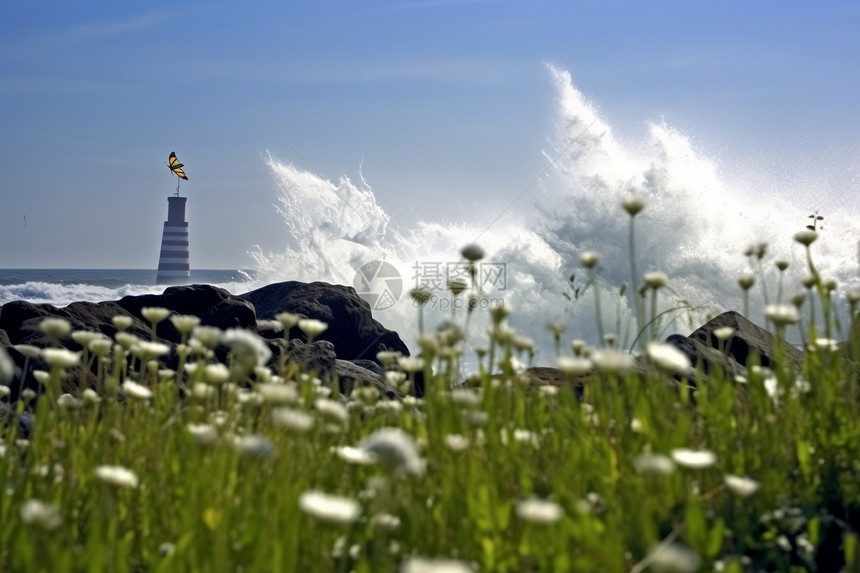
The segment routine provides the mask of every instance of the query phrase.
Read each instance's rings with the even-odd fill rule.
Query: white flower
[[[218,441],[218,433],[216,428],[210,424],[197,424],[189,423],[187,427],[189,433],[200,445],[211,445]]]
[[[11,389],[7,386],[0,383],[0,399],[1,399],[5,398],[11,394]]]
[[[294,384],[280,383],[271,383],[262,383],[255,386],[256,391],[261,395],[267,403],[274,405],[280,405],[295,404],[300,401],[300,395],[298,389]]]
[[[138,356],[145,361],[151,360],[167,354],[171,351],[168,345],[162,343],[149,341],[144,341],[137,341],[131,349],[132,353]]]
[[[473,573],[473,568],[464,561],[442,558],[437,558],[433,559],[417,556],[410,556],[400,566],[399,573]]]
[[[215,385],[219,385],[228,381],[230,376],[230,371],[224,364],[218,363],[213,364],[207,364],[204,369],[204,378],[207,383]]]
[[[282,428],[299,433],[305,433],[311,430],[315,422],[315,417],[311,414],[304,411],[288,408],[274,408],[272,411],[272,420],[275,425]]]
[[[451,450],[457,452],[465,451],[469,446],[469,439],[461,434],[446,434],[444,437],[444,441],[447,447]]]
[[[264,436],[258,435],[235,436],[232,444],[235,450],[240,454],[244,456],[258,458],[267,458],[272,456],[275,452],[275,448],[271,441]]]
[[[34,526],[47,531],[57,528],[62,522],[62,517],[57,507],[52,504],[36,499],[29,499],[20,506],[20,515],[22,520],[25,524]]]
[[[679,448],[671,450],[671,458],[680,466],[691,469],[702,469],[710,467],[716,463],[717,459],[716,455],[712,452],[707,450],[696,450],[685,448]]]
[[[640,212],[644,209],[645,205],[644,201],[638,198],[634,197],[628,197],[622,201],[622,205],[625,211],[632,217],[634,217]]]
[[[754,494],[759,489],[760,485],[758,482],[749,478],[737,476],[729,474],[729,475],[724,476],[724,479],[726,486],[731,492],[740,497],[748,497]]]
[[[370,522],[375,530],[386,533],[391,533],[395,531],[400,527],[401,521],[399,517],[386,513],[381,513],[372,516]]]
[[[340,446],[338,447],[333,447],[332,450],[339,458],[348,463],[358,465],[369,465],[377,462],[377,457],[366,450],[350,446]]]
[[[109,354],[113,344],[110,338],[105,337],[95,339],[90,342],[87,347],[90,352],[96,356],[105,357]]]
[[[124,392],[128,397],[139,400],[149,400],[152,396],[152,392],[146,387],[132,380],[125,380],[122,385],[122,388]]]
[[[596,252],[590,251],[585,251],[580,254],[580,262],[583,267],[590,269],[594,267],[599,261],[599,256]]]
[[[204,347],[208,349],[214,349],[220,341],[223,334],[221,330],[216,327],[210,326],[198,326],[193,329],[192,334],[193,339],[198,341]]]
[[[403,371],[409,373],[417,372],[423,370],[425,363],[423,359],[419,357],[403,356],[398,359],[398,364]]]
[[[301,315],[291,313],[287,312],[283,312],[275,315],[275,319],[281,323],[284,330],[286,332],[296,325],[302,319]]]
[[[649,571],[654,571],[660,573],[692,573],[698,570],[701,565],[701,558],[694,552],[685,546],[678,543],[662,543],[651,550],[645,560],[649,565]]]
[[[665,286],[668,282],[668,278],[666,274],[662,272],[658,271],[648,272],[643,274],[644,281],[647,286],[652,289],[658,289]]]
[[[157,324],[166,319],[171,313],[169,309],[161,307],[143,307],[141,310],[141,315],[152,324]]]
[[[675,346],[667,343],[650,343],[647,347],[647,352],[650,359],[655,364],[661,369],[670,372],[683,374],[687,374],[691,368],[691,363],[688,357]]]
[[[348,525],[357,521],[362,511],[360,504],[351,498],[310,490],[302,493],[299,497],[299,506],[302,511],[320,521],[340,525]]]
[[[349,420],[349,413],[344,405],[337,401],[325,398],[317,398],[314,403],[315,408],[323,417],[345,426]]]
[[[181,334],[186,335],[190,334],[199,324],[201,320],[199,317],[192,315],[173,315],[170,320],[173,325]]]
[[[123,331],[129,328],[133,323],[133,317],[129,315],[115,315],[111,320],[114,326],[119,331]]]
[[[631,370],[634,366],[634,359],[630,354],[617,350],[607,349],[605,350],[595,350],[591,355],[591,359],[598,370],[606,373],[619,374],[623,374]]]
[[[420,457],[415,443],[411,437],[399,428],[385,427],[375,431],[361,442],[359,447],[376,455],[381,463],[393,469],[412,475],[422,475],[425,470],[425,463]]]
[[[574,357],[560,356],[557,360],[557,367],[562,373],[571,376],[580,376],[589,372],[592,368],[592,363],[590,359],[578,356]]]
[[[80,353],[61,348],[46,348],[42,350],[42,359],[49,365],[54,368],[64,369],[76,366],[80,363]]]
[[[96,467],[94,472],[96,477],[106,484],[118,487],[122,487],[134,489],[138,487],[139,480],[136,474],[132,471],[122,466],[102,465]]]
[[[304,332],[308,339],[314,339],[328,328],[328,326],[325,322],[315,319],[307,319],[299,320],[298,325],[300,329]]]
[[[78,409],[82,406],[82,402],[71,394],[65,393],[57,398],[57,404],[61,409],[66,410],[73,410]]]
[[[0,346],[0,386],[3,386],[9,383],[13,378],[15,374],[15,364],[4,348]]]
[[[91,342],[100,338],[104,338],[103,334],[97,332],[82,330],[76,330],[71,333],[71,338],[80,345],[84,348],[88,348],[88,346]]]
[[[733,336],[735,332],[734,328],[730,326],[726,326],[715,329],[713,332],[714,336],[720,341],[724,341],[727,340]]]
[[[537,389],[539,393],[545,396],[557,396],[559,392],[559,386],[548,384],[538,385]]]
[[[398,359],[402,356],[402,352],[398,351],[383,350],[383,351],[378,352],[376,356],[380,363],[384,366],[390,367],[396,364]]]
[[[808,230],[804,230],[795,234],[793,238],[797,242],[807,247],[811,245],[818,237],[818,233],[814,231]]]
[[[662,454],[641,454],[634,459],[633,463],[638,472],[645,474],[664,475],[670,475],[675,469],[675,464],[670,458]]]
[[[457,388],[450,391],[450,397],[452,402],[461,406],[472,407],[480,405],[482,400],[482,396],[480,392],[466,388]]]
[[[42,320],[39,325],[39,328],[42,332],[55,339],[59,339],[68,335],[71,331],[71,324],[67,319],[58,317],[49,317]]]
[[[252,367],[265,365],[271,356],[271,351],[263,339],[257,335],[247,330],[236,328],[229,329],[223,333],[221,342],[231,350],[236,359],[246,366],[248,370],[254,369]]]
[[[765,306],[764,313],[765,317],[778,326],[793,324],[800,320],[800,316],[799,311],[796,306],[788,304],[773,304]]]
[[[561,506],[554,502],[537,498],[532,498],[520,501],[516,505],[516,512],[519,518],[526,522],[538,525],[549,525],[557,522],[563,517],[564,512]]]

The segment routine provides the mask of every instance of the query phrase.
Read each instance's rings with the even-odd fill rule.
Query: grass
[[[164,348],[123,338],[109,350],[78,357],[99,373],[102,394],[59,395],[66,355],[42,378],[47,388],[36,406],[33,434],[26,440],[7,430],[0,441],[0,571],[243,571],[620,571],[860,571],[860,389],[856,346],[837,352],[830,343],[811,344],[800,373],[777,363],[772,372],[750,364],[744,377],[736,379],[711,371],[708,383],[700,383],[694,367],[681,382],[655,367],[635,371],[605,366],[590,349],[578,347],[578,354],[595,356],[581,401],[570,386],[539,388],[517,369],[516,359],[528,361],[529,345],[507,327],[505,312],[495,311],[490,349],[483,349],[480,370],[460,390],[451,388],[466,341],[456,325],[421,339],[423,361],[401,361],[386,355],[390,380],[406,391],[402,400],[389,401],[370,388],[355,389],[345,406],[336,397],[337,381],[321,379],[275,357],[270,369],[254,337],[202,330],[186,317],[189,339],[179,349],[181,371],[164,371],[157,358]],[[220,339],[232,344],[226,367],[216,366],[211,349]],[[416,369],[424,368],[425,397],[406,395]],[[818,287],[826,313],[833,313],[832,292]],[[191,390],[185,399],[176,390],[180,382]],[[814,321],[805,335],[816,340]],[[852,326],[860,319],[851,307]]]

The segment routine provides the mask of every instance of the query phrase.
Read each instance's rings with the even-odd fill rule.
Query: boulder
[[[280,312],[289,312],[325,322],[329,327],[317,339],[332,342],[338,359],[347,360],[367,359],[376,362],[376,354],[383,350],[399,351],[405,356],[409,355],[408,349],[397,333],[387,329],[373,318],[369,304],[361,298],[352,287],[328,284],[323,282],[303,283],[295,281],[288,281],[269,285],[239,296],[253,304],[259,319],[274,319]],[[297,326],[289,332],[289,338],[306,338]]]
[[[751,359],[755,356],[758,364],[768,368],[773,368],[775,364],[775,352],[779,341],[774,334],[756,325],[735,311],[728,311],[715,317],[686,337],[679,335],[671,335],[666,342],[674,345],[686,355],[694,366],[700,362],[704,374],[708,376],[716,364],[721,364],[729,375],[744,374]],[[788,365],[798,371],[802,368],[803,353],[795,347],[783,342],[782,350]],[[724,327],[731,327],[734,331],[734,335],[724,342],[719,340],[713,332]]]

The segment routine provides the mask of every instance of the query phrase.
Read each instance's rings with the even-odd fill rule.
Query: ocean
[[[156,294],[163,292],[167,285],[155,285],[156,269],[0,269],[0,305],[16,300],[25,300],[35,304],[46,303],[61,307],[77,301],[97,302],[117,300],[127,295]],[[231,270],[192,270],[188,284],[200,283],[221,286],[236,295],[256,288],[253,271]]]

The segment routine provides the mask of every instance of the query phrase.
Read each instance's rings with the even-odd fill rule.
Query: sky
[[[300,1],[283,2],[4,2],[0,8],[0,268],[155,268],[167,203],[177,184],[164,163],[174,150],[190,178],[179,189],[188,199],[192,267],[212,269],[253,268],[252,249],[279,251],[287,233],[276,208],[278,188],[266,155],[331,180],[364,177],[395,228],[408,229],[421,220],[474,223],[476,218],[488,221],[518,197],[512,209],[527,209],[531,198],[520,194],[545,168],[556,119],[556,96],[550,66],[565,70],[622,141],[643,141],[650,123],[666,121],[685,134],[728,178],[775,193],[807,187],[823,213],[857,201],[860,182],[860,3],[853,1],[592,1],[434,0]]]

